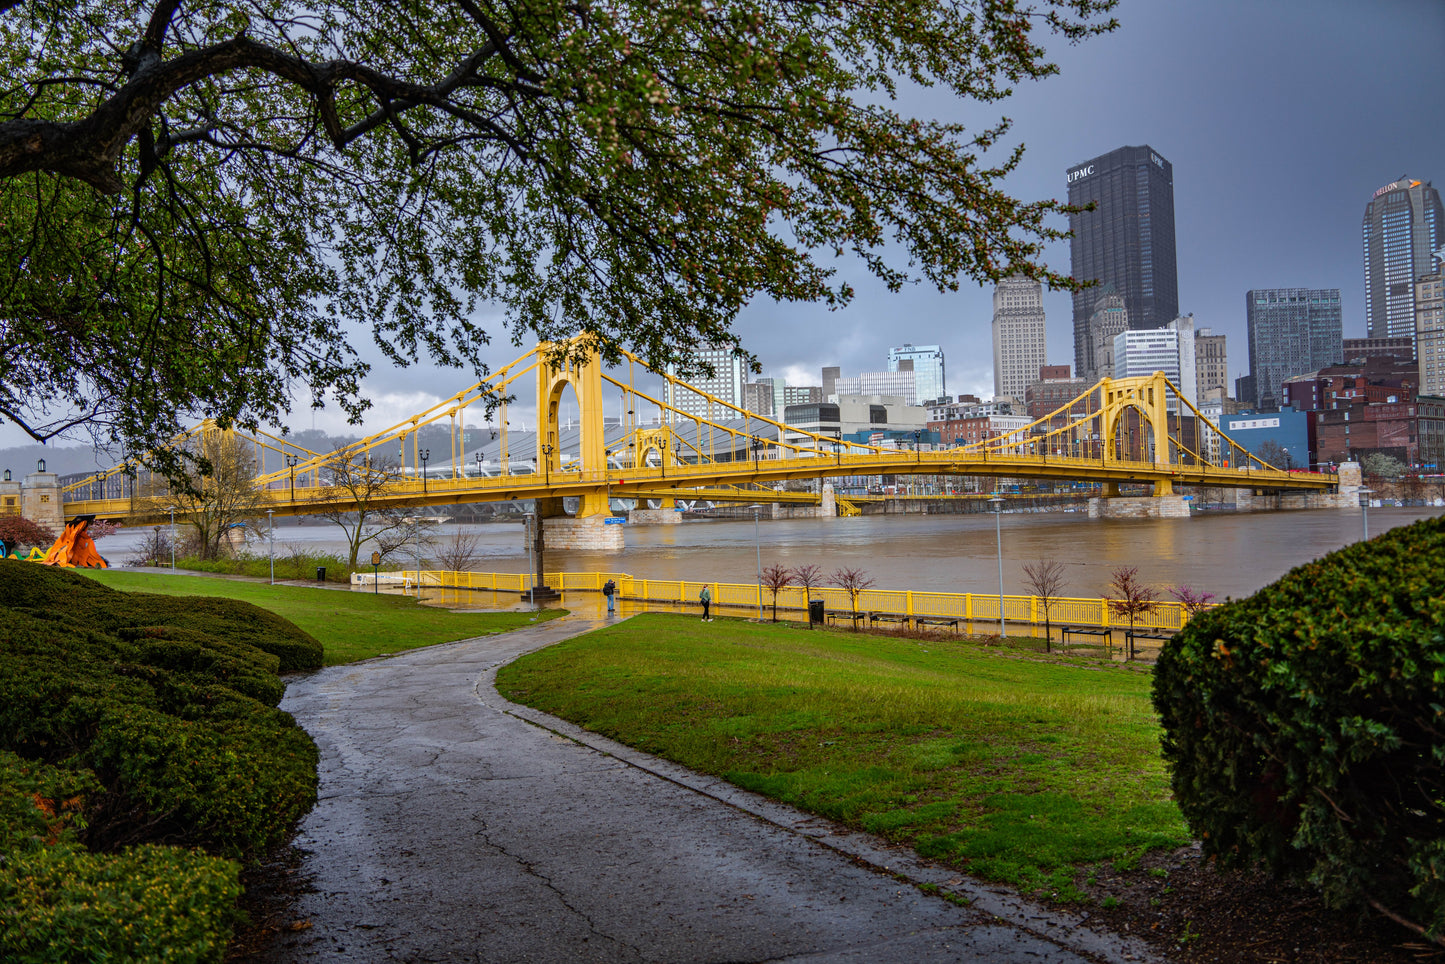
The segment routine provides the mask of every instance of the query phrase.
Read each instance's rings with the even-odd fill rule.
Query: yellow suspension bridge
[[[253,511],[277,516],[533,499],[542,518],[561,519],[563,498],[577,498],[576,522],[602,524],[614,499],[660,500],[667,507],[676,499],[756,503],[819,500],[817,495],[780,491],[784,482],[843,476],[916,475],[1097,482],[1104,497],[1117,496],[1119,483],[1146,483],[1155,499],[1173,497],[1178,486],[1247,488],[1255,491],[1329,493],[1339,485],[1335,474],[1280,470],[1249,453],[1194,407],[1162,373],[1137,378],[1105,379],[1046,416],[1007,434],[962,446],[932,451],[900,451],[895,445],[848,441],[752,413],[620,352],[621,363],[607,369],[594,343],[584,338],[538,346],[488,377],[407,419],[334,452],[315,453],[266,431],[248,435],[203,422],[172,443],[213,459],[226,446],[252,448]],[[144,454],[65,487],[65,511],[135,524],[158,521],[175,502],[159,478],[150,478]],[[509,439],[508,409],[528,377],[535,379],[537,431]],[[639,372],[665,381],[670,399],[688,391],[705,401],[706,414],[685,411],[637,386]],[[441,470],[426,471],[432,452],[421,445],[421,430],[442,424],[449,429],[450,452],[435,455]],[[466,448],[468,424],[500,442],[498,461],[490,465]],[[574,391],[580,415],[574,437],[559,421],[567,390]],[[602,412],[607,387],[620,391],[623,416],[609,427]]]

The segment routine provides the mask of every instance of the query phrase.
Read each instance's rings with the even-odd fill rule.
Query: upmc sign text
[[[1070,183],[1088,176],[1094,172],[1094,164],[1071,172],[1067,175],[1067,182]]]

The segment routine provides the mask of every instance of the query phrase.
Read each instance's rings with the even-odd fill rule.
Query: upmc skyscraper
[[[1071,274],[1074,279],[1098,283],[1073,295],[1075,367],[1079,377],[1093,377],[1092,341],[1089,324],[1096,298],[1112,293],[1123,298],[1129,330],[1159,328],[1178,317],[1178,299],[1172,165],[1147,145],[1118,149],[1067,169],[1068,201],[1071,205],[1097,204],[1096,210],[1071,215]]]

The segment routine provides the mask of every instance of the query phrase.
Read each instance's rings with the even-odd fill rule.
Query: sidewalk
[[[311,926],[279,935],[256,959],[270,961],[899,961],[1060,962],[1154,960],[1144,946],[1087,930],[1048,910],[967,880],[898,849],[647,756],[502,699],[491,686],[496,667],[518,655],[596,627],[605,619],[592,614],[555,620],[513,633],[416,650],[391,658],[331,668],[290,683],[283,707],[295,714],[321,747],[321,800],[303,823],[297,842],[307,853],[302,870],[315,890],[300,897],[295,914]],[[921,893],[915,883],[943,885],[972,901],[967,908]]]

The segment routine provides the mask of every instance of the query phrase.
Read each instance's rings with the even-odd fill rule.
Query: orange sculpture
[[[95,543],[87,531],[90,523],[95,519],[95,515],[84,515],[76,517],[67,524],[63,532],[43,558],[40,564],[64,567],[108,568],[107,561],[96,552]]]

